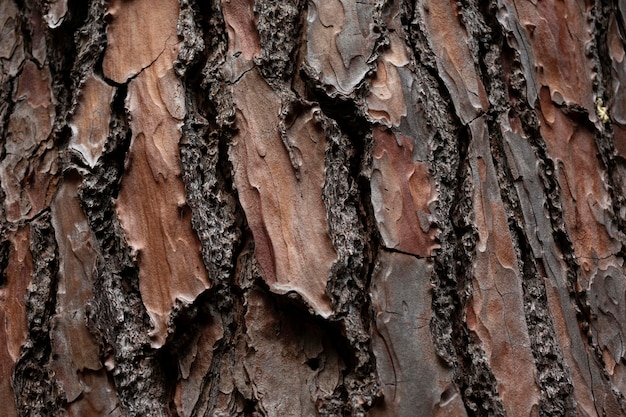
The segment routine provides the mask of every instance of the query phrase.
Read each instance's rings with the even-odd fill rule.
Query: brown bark
[[[527,416],[626,416],[626,280],[625,271],[626,195],[625,14],[622,2],[489,0],[440,1],[266,0],[140,0],[44,1],[2,0],[0,6],[0,395],[6,416]]]

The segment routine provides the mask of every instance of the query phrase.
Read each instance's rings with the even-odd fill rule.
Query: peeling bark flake
[[[279,132],[280,99],[254,69],[243,75],[242,79],[233,86],[233,99],[237,108],[236,121],[239,131],[233,140],[229,155],[234,167],[234,182],[255,240],[255,254],[263,272],[264,279],[273,291],[284,293],[294,291],[303,297],[316,313],[326,317],[332,313],[329,299],[325,291],[331,267],[337,256],[329,236],[325,208],[322,198],[326,144],[325,134],[316,124],[312,109],[299,116],[287,133],[300,155],[300,170],[306,173],[301,180],[297,179]]]
[[[126,161],[127,168],[122,178],[116,207],[127,241],[134,251],[139,267],[140,293],[154,325],[151,335],[153,346],[158,347],[165,342],[169,315],[177,300],[191,304],[199,294],[210,286],[206,270],[202,260],[199,240],[191,225],[191,211],[187,206],[181,173],[178,142],[181,136],[181,128],[185,113],[185,102],[181,84],[172,70],[177,48],[166,48],[156,61],[142,71],[130,84],[126,105],[131,117],[132,141]],[[169,17],[165,22],[174,22],[168,31],[176,38],[176,19]],[[173,7],[169,12],[177,14],[178,9]],[[158,22],[158,26],[162,28],[164,22]],[[132,49],[124,52],[133,54]]]

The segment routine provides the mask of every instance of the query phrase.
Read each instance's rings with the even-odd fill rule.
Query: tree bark
[[[5,416],[626,416],[626,182],[626,118],[625,3],[616,1],[428,0],[411,1],[297,0],[174,0],[48,1],[0,0],[0,324],[0,398]]]

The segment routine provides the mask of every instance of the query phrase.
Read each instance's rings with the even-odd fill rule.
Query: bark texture
[[[5,416],[374,416],[626,416],[626,2],[595,0],[390,0],[129,0],[0,0],[0,401]]]

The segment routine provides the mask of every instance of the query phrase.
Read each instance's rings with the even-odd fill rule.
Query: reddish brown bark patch
[[[180,5],[174,0],[164,0],[157,3],[150,0],[136,0],[132,1],[114,0],[109,3],[107,18],[110,22],[107,27],[107,46],[102,65],[104,76],[120,84],[125,82],[131,77],[136,75],[156,61],[163,54],[169,54],[169,50],[178,44],[178,36],[176,30]]]
[[[541,1],[537,2],[514,0],[509,0],[505,2],[513,6],[526,42],[530,42],[533,69],[531,70],[536,78],[527,82],[537,84],[536,88],[537,92],[544,86],[549,88],[550,98],[559,104],[577,104],[587,109],[592,121],[596,121],[595,104],[592,87],[593,65],[586,50],[593,42],[592,25],[589,16],[589,6],[573,0],[550,2]]]
[[[92,167],[95,165],[104,148],[104,145],[109,133],[110,109],[110,102],[112,101],[114,92],[113,88],[98,78],[92,73],[87,79],[83,86],[75,114],[70,125],[72,132],[69,147],[79,153],[86,162]]]
[[[131,127],[133,136],[126,163],[127,168],[121,180],[119,196],[116,202],[116,209],[127,240],[135,255],[139,266],[139,286],[143,301],[155,327],[151,335],[155,347],[161,346],[165,342],[169,313],[177,302],[190,303],[203,291],[210,286],[206,270],[201,257],[201,244],[191,224],[191,211],[186,204],[184,186],[181,176],[178,141],[181,136],[180,128],[185,114],[184,96],[182,86],[172,70],[177,48],[173,47],[164,50],[157,60],[130,82],[126,106],[131,116]],[[174,22],[174,26],[160,29],[174,35],[176,20],[168,17],[165,22]],[[178,9],[173,7],[169,12],[177,14]],[[133,49],[124,52],[131,54]]]
[[[232,143],[230,155],[234,170],[234,180],[247,220],[255,241],[255,254],[261,267],[264,278],[272,290],[279,293],[294,291],[302,296],[316,313],[327,316],[331,313],[330,302],[325,290],[331,266],[337,257],[329,236],[326,209],[322,200],[326,138],[314,121],[313,110],[309,110],[298,116],[285,134],[294,151],[296,167],[292,167],[292,163],[279,131],[280,98],[260,76],[255,69],[246,73],[238,83],[233,86],[233,98],[237,107],[236,122],[239,130]],[[301,174],[299,180],[296,176],[296,168]]]
[[[490,150],[486,121],[484,116],[470,123],[473,140],[469,152],[471,175],[474,188],[472,200],[475,211],[475,223],[478,233],[472,288],[472,295],[466,307],[468,328],[477,335],[494,374],[507,415],[518,416],[539,415],[539,389],[537,382],[536,370],[525,318],[522,278],[508,225],[507,216],[500,194],[500,189]]]
[[[485,90],[476,70],[473,57],[469,48],[469,41],[468,34],[459,20],[459,13],[454,2],[437,0],[430,0],[423,3],[423,11],[427,28],[427,34],[430,45],[437,58],[437,67],[449,91],[457,112],[463,123],[467,123],[475,118],[480,113],[489,107]]]
[[[40,70],[33,61],[27,61],[18,79],[17,89],[13,97],[15,106],[9,120],[5,148],[6,154],[0,165],[0,181],[6,195],[4,203],[7,219],[12,222],[31,218],[43,210],[50,201],[53,185],[52,181],[57,170],[57,151],[48,140],[54,122],[54,105],[52,101],[49,71],[45,68]]]
[[[27,294],[33,271],[33,262],[30,250],[30,226],[22,226],[15,231],[7,233],[7,237],[10,243],[10,247],[7,267],[4,272],[6,285],[0,288],[0,400],[3,406],[3,415],[9,417],[18,416],[15,407],[15,399],[11,383],[13,368],[19,356],[21,348],[27,339],[28,329],[26,315],[25,299]]]
[[[371,181],[372,202],[379,229],[386,247],[425,257],[430,256],[432,250],[438,247],[436,236],[437,231],[430,218],[429,204],[435,199],[435,192],[427,163],[413,162],[413,141],[401,134],[395,134],[386,129],[376,128],[374,132],[373,171]]]

